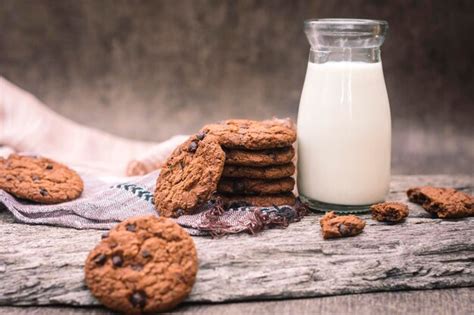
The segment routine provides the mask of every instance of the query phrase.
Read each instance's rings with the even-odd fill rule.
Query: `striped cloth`
[[[151,214],[158,215],[153,205],[153,192],[159,171],[155,171],[144,176],[121,178],[110,178],[99,177],[87,172],[79,172],[84,182],[84,191],[79,199],[55,205],[42,205],[19,200],[0,189],[0,203],[14,215],[15,219],[19,222],[31,224],[43,224],[81,229],[108,229],[117,223],[130,217]],[[209,204],[198,213],[193,215],[184,215],[174,220],[192,235],[220,235],[243,232],[254,233],[273,227],[286,227],[289,223],[300,220],[305,213],[304,207],[291,207],[287,206],[262,208],[258,207],[243,207],[224,211],[223,207],[215,204]]]

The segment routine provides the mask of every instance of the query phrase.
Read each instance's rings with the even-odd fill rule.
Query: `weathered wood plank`
[[[318,314],[322,315],[329,314],[361,314],[370,315],[389,314],[394,315],[417,314],[421,315],[444,314],[471,315],[473,311],[474,299],[474,288],[455,288],[453,289],[405,291],[344,295],[305,299],[298,299],[271,301],[261,301],[213,304],[202,304],[188,303],[182,304],[170,313],[177,314],[212,315],[230,314],[235,315],[263,315],[284,314],[293,315]],[[0,307],[0,314],[17,315],[40,315],[44,314],[55,315],[95,315],[116,314],[100,306],[96,307],[40,306],[19,307],[15,306]]]
[[[410,204],[411,214],[404,224],[391,226],[375,222],[364,216],[368,221],[364,233],[356,237],[329,241],[322,240],[318,222],[320,215],[307,216],[302,222],[293,224],[285,230],[270,230],[255,236],[237,235],[216,239],[199,237],[195,239],[199,254],[200,266],[197,282],[187,301],[200,302],[214,302],[265,299],[275,299],[409,289],[420,289],[474,286],[474,218],[447,220],[433,219],[418,206]],[[0,232],[2,236],[0,253],[0,305],[44,305],[53,304],[96,305],[97,301],[90,295],[83,283],[83,263],[88,252],[100,239],[100,231],[84,231],[44,226],[13,224],[11,216],[4,211],[0,213]],[[473,184],[471,176],[399,176],[394,178],[389,199],[407,201],[404,192],[410,186],[424,184],[455,187],[472,193]]]

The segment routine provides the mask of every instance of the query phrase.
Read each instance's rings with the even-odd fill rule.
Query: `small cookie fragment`
[[[291,163],[282,165],[261,167],[243,166],[225,165],[223,171],[222,176],[226,177],[241,178],[268,179],[276,179],[283,178],[291,176],[295,173],[295,166]]]
[[[226,159],[225,164],[228,165],[253,166],[253,167],[260,166],[264,166],[281,165],[291,163],[295,155],[294,147],[290,146],[288,147],[259,150],[231,149],[224,149],[226,155]]]
[[[372,219],[382,222],[386,222],[397,223],[403,221],[407,217],[409,213],[408,206],[402,203],[396,202],[386,202],[373,205],[370,208],[372,216]]]
[[[440,218],[460,218],[470,216],[474,216],[474,197],[463,192],[461,192],[451,188],[440,188],[428,186],[416,187],[408,189],[407,194],[408,197],[411,202],[419,204],[429,213]]]
[[[168,159],[162,169],[157,181],[154,197],[155,206],[160,215],[167,217],[177,217],[184,214],[191,214],[201,204],[209,200],[212,194],[216,191],[218,182],[221,176],[224,165],[225,158],[225,154],[215,137],[201,133],[199,134],[192,136],[175,150]]]
[[[261,194],[275,194],[291,192],[293,189],[295,184],[295,180],[290,177],[285,178],[269,180],[260,179],[238,178],[222,178],[218,184],[217,191],[221,193],[238,194],[246,194],[250,195]]]
[[[332,211],[325,214],[320,220],[320,224],[324,239],[336,238],[354,236],[360,234],[363,230],[365,226],[365,221],[354,215],[350,215],[338,216]]]
[[[219,142],[223,147],[230,148],[257,150],[279,148],[291,146],[296,140],[296,131],[293,125],[289,119],[276,119],[259,121],[240,119],[231,119],[218,124],[210,124],[203,127],[202,132],[216,136]]]
[[[32,156],[24,156],[15,154],[11,154],[7,159],[0,158],[0,188],[13,195],[18,198],[25,199],[36,202],[46,204],[54,204],[69,201],[78,198],[81,194],[84,188],[83,181],[76,172],[64,165],[47,158]]]
[[[119,224],[112,229],[89,254],[85,264],[85,281],[92,294],[104,305],[114,310],[129,314],[138,314],[170,310],[178,304],[190,293],[195,281],[198,265],[196,248],[192,239],[181,227],[171,220],[165,218],[152,216],[144,216],[131,218]]]

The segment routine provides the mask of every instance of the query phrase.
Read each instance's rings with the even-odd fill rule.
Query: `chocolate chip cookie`
[[[254,195],[256,196],[248,195],[231,195],[219,193],[218,195],[222,200],[225,205],[232,208],[243,206],[255,206],[259,207],[270,206],[277,205],[275,206],[288,205],[295,205],[296,199],[293,193],[287,193],[271,195]]]
[[[85,263],[85,280],[88,287],[94,296],[106,306],[114,310],[130,314],[138,314],[170,310],[183,300],[190,293],[195,281],[198,266],[197,255],[193,240],[179,225],[166,218],[151,216],[130,218],[119,224],[107,233],[102,240],[89,254]]]
[[[354,236],[360,234],[363,230],[365,226],[365,221],[356,216],[352,215],[337,216],[334,212],[327,212],[320,220],[320,224],[322,233],[324,239],[345,237]]]
[[[424,187],[419,187],[411,188],[407,191],[407,195],[410,201],[421,205],[429,213],[440,218],[458,218],[470,216],[474,216],[474,197],[465,193],[456,190],[451,188],[439,188],[426,186]]]
[[[372,216],[372,219],[383,222],[397,223],[402,221],[408,216],[409,212],[408,206],[402,203],[396,202],[386,202],[373,205],[370,208]]]
[[[6,159],[0,158],[0,188],[9,193],[19,198],[46,204],[54,204],[72,200],[78,198],[81,194],[83,190],[83,181],[77,173],[64,165],[47,158],[31,156],[24,156],[13,154]]]
[[[241,178],[267,179],[274,179],[283,178],[291,176],[295,173],[295,166],[291,163],[286,164],[274,166],[259,167],[245,166],[225,165],[223,171],[222,176],[226,177]]]
[[[177,217],[183,214],[191,214],[201,204],[209,200],[210,196],[216,191],[218,182],[221,176],[224,165],[225,158],[225,154],[215,137],[202,133],[192,136],[175,150],[168,159],[162,169],[157,181],[154,197],[155,206],[160,215],[167,217]]]
[[[224,149],[226,155],[226,159],[225,164],[228,165],[255,166],[262,166],[279,165],[291,163],[295,155],[295,151],[293,147],[289,147],[261,150],[230,149]]]
[[[288,147],[296,140],[296,132],[294,127],[289,120],[275,119],[272,120],[258,121],[239,119],[225,121],[219,124],[212,124],[204,126],[202,131],[215,136],[219,139],[219,143],[224,147],[229,148],[241,148],[255,150]]]
[[[241,178],[222,178],[218,184],[217,191],[221,193],[238,194],[248,194],[252,195],[259,194],[277,194],[281,193],[290,192],[294,189],[295,181],[292,177],[286,177],[286,178],[270,180],[257,179]]]

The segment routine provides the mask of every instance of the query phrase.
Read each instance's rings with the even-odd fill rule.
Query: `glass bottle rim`
[[[388,28],[388,22],[383,20],[364,19],[342,18],[322,18],[320,19],[308,19],[304,21],[304,25],[305,31],[313,30],[327,35],[344,36],[376,35],[384,35]]]

